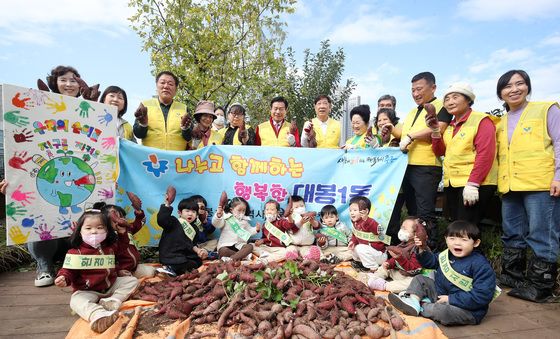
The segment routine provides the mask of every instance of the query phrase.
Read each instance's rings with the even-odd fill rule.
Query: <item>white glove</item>
[[[296,145],[296,140],[294,135],[292,134],[287,134],[287,138],[288,144],[292,147]]]
[[[479,198],[479,188],[476,186],[467,183],[467,184],[464,188],[463,193],[463,197],[464,205],[467,206],[472,206],[476,204],[478,202]]]
[[[408,135],[407,135],[403,138],[402,138],[399,144],[400,149],[402,152],[406,152],[408,151],[407,149],[408,145],[409,145],[412,143],[413,139]]]

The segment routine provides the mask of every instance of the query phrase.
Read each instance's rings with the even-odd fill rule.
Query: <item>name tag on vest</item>
[[[63,264],[63,268],[80,270],[83,269],[108,269],[115,268],[115,257],[113,254],[109,255],[90,255],[70,254],[66,254],[65,259]]]

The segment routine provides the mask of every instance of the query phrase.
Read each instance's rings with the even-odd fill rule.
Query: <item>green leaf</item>
[[[255,271],[257,272],[253,272],[253,274],[255,278],[256,282],[258,282],[259,283],[264,281],[264,272],[262,271]]]
[[[290,301],[289,305],[292,309],[296,309],[297,305],[298,305],[300,300],[300,296],[297,296],[296,298]]]
[[[216,276],[216,278],[222,281],[226,279],[228,276],[228,275],[227,271],[225,271]]]

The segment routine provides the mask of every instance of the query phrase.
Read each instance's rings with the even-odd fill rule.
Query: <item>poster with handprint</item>
[[[4,156],[6,180],[9,184],[6,191],[6,211],[7,245],[47,240],[68,236],[73,232],[73,224],[84,211],[100,200],[113,204],[116,177],[118,141],[116,129],[117,108],[112,106],[63,95],[9,85],[2,85],[2,113],[4,129]]]

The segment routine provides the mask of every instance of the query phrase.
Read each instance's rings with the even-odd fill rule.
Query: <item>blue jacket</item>
[[[448,254],[449,260],[453,269],[457,272],[469,277],[473,279],[473,286],[472,290],[468,292],[464,291],[450,282],[445,276],[441,270],[438,259],[439,253],[433,253],[429,251],[425,251],[416,256],[423,268],[436,269],[435,278],[435,283],[438,295],[448,295],[449,300],[449,304],[471,312],[478,325],[487,313],[489,305],[492,300],[496,284],[496,276],[494,271],[485,257],[479,251],[474,251],[469,255],[465,257],[459,258],[453,256],[449,250]]]

